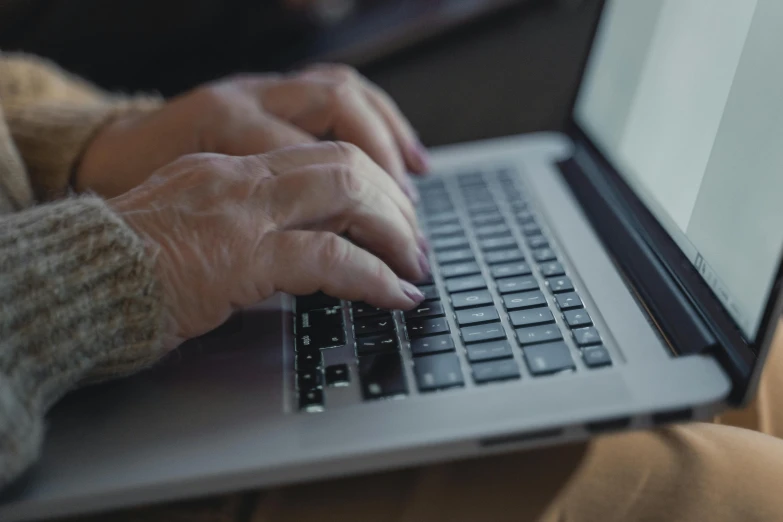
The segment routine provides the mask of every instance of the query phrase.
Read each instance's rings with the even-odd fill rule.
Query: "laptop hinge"
[[[631,212],[625,208],[619,193],[597,171],[598,167],[586,154],[577,152],[573,157],[558,164],[559,168],[601,239],[633,289],[655,325],[674,353],[678,355],[686,355],[711,351],[718,346],[718,342],[692,301],[644,237],[644,233],[635,221]]]

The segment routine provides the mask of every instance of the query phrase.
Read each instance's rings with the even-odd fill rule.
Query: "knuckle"
[[[230,107],[232,98],[231,94],[232,86],[231,82],[222,81],[217,83],[212,84],[199,88],[193,93],[193,97],[197,105],[219,111]]]
[[[334,170],[334,182],[337,189],[342,196],[352,202],[357,203],[363,200],[366,188],[366,183],[363,177],[358,172],[356,168],[349,166],[337,166]]]
[[[338,156],[344,164],[355,166],[360,165],[364,160],[365,154],[360,147],[354,144],[346,142],[339,141],[337,142],[333,142],[333,146],[337,148]]]
[[[351,66],[344,64],[329,64],[327,66],[330,73],[333,77],[339,81],[348,82],[352,82],[358,80],[359,74],[355,68]]]
[[[327,274],[342,266],[347,261],[349,254],[349,243],[343,240],[336,234],[329,232],[321,233],[319,249],[321,260],[327,270]]]
[[[347,105],[359,95],[358,91],[352,81],[342,78],[336,78],[325,86],[328,97],[332,106],[340,108]]]

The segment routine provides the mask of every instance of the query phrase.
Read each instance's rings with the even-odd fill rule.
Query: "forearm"
[[[22,471],[36,458],[41,444],[43,417],[47,409],[66,392],[85,378],[106,378],[114,373],[127,373],[152,363],[162,355],[163,316],[161,290],[153,275],[150,257],[140,239],[99,198],[87,197],[67,200],[0,217],[0,488]]]

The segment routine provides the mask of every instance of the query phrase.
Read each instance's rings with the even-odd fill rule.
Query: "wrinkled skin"
[[[422,294],[406,280],[418,280],[429,271],[413,206],[396,183],[358,147],[344,143],[325,142],[282,149],[268,154],[238,157],[215,154],[187,155],[162,168],[136,188],[109,201],[109,205],[147,242],[151,255],[155,256],[155,270],[164,290],[166,311],[170,325],[167,344],[171,349],[181,341],[204,333],[224,322],[233,310],[260,302],[280,291],[302,296],[320,290],[342,299],[363,300],[378,307],[409,309],[423,300]]]

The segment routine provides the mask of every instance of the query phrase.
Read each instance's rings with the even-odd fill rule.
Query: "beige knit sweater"
[[[120,97],[107,94],[41,60],[26,56],[0,54],[0,490],[33,462],[39,453],[44,431],[44,415],[48,408],[70,389],[87,379],[98,379],[129,372],[154,362],[161,354],[161,291],[153,276],[151,262],[139,238],[97,196],[69,194],[69,179],[90,139],[106,121],[123,111],[152,111],[161,103],[157,99]]]

